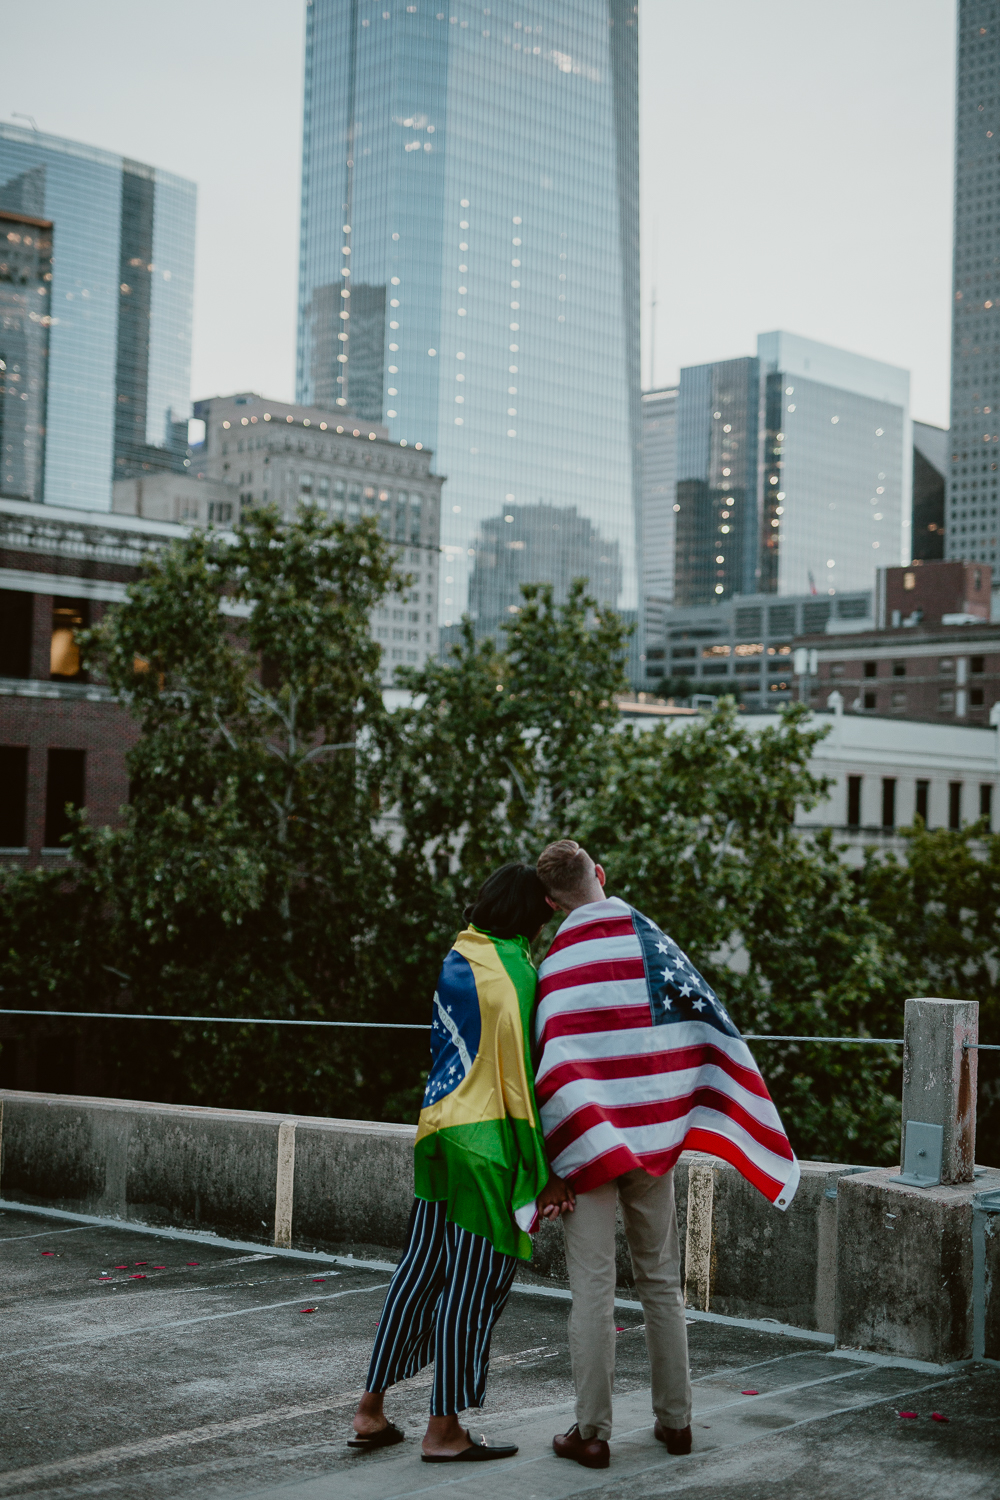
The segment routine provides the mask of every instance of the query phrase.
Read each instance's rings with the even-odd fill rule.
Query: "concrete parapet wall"
[[[175,1228],[192,1228],[242,1240],[380,1258],[394,1258],[404,1244],[412,1200],[412,1126],[0,1090],[0,1197],[10,1201]],[[726,1162],[685,1152],[674,1171],[686,1304],[703,1312],[782,1323],[835,1336],[843,1344],[937,1362],[971,1357],[973,1344],[972,1198],[977,1191],[1000,1186],[1000,1171],[960,1188],[913,1189],[894,1184],[891,1172],[804,1161],[797,1198],[785,1214],[777,1211]],[[992,1358],[1000,1319],[1000,1222],[986,1233],[985,1304],[980,1316]],[[567,1271],[561,1227],[546,1223],[535,1240],[531,1272],[563,1282]],[[626,1243],[619,1224],[618,1272],[623,1289],[634,1281]]]
[[[172,1227],[189,1227],[230,1237],[357,1254],[398,1252],[404,1242],[412,1200],[412,1126],[7,1091],[0,1091],[3,1114],[0,1153],[0,1195],[9,1200]],[[804,1163],[798,1197],[787,1214],[776,1211],[726,1163],[686,1152],[674,1172],[688,1304],[701,1310],[781,1322],[833,1332],[836,1202],[826,1196],[845,1166]],[[547,1224],[536,1238],[532,1271],[562,1281],[567,1274],[560,1226]],[[632,1285],[632,1271],[624,1235],[619,1227],[618,1260],[620,1285]]]

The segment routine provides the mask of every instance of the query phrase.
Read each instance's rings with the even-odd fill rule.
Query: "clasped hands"
[[[536,1201],[541,1217],[554,1220],[567,1212],[573,1212],[575,1205],[575,1194],[568,1184],[555,1173],[551,1173],[548,1182]]]

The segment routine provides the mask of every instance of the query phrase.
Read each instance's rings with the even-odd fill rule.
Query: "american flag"
[[[781,1210],[788,1208],[798,1185],[799,1167],[754,1058],[716,995],[673,940],[651,920],[615,897],[576,908],[563,922],[539,970],[536,1040],[540,1058],[536,1074],[536,1094],[551,1165],[580,1193],[639,1167],[656,1176],[668,1172],[684,1149],[704,1152],[727,1161]]]

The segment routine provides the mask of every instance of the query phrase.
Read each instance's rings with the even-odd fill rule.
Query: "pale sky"
[[[911,369],[913,416],[942,425],[948,422],[955,0],[640,0],[643,209],[643,384],[650,380],[650,290],[656,286],[655,382],[673,382],[680,366],[753,353],[757,332],[781,327]],[[293,398],[304,5],[298,0],[31,0],[0,0],[0,120],[30,114],[40,129],[114,150],[192,178],[199,184],[192,397],[254,388],[277,399]]]

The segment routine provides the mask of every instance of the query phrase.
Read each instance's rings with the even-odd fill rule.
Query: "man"
[[[605,872],[577,842],[565,838],[545,848],[536,866],[551,908],[568,913],[541,966],[536,1022],[536,1096],[552,1169],[577,1193],[575,1212],[563,1219],[572,1302],[569,1337],[577,1401],[575,1426],[552,1441],[555,1453],[594,1469],[609,1466],[614,1363],[615,1211],[620,1202],[646,1329],[656,1436],[673,1455],[691,1452],[691,1395],[672,1168],[684,1148],[704,1151],[729,1161],[782,1210],[792,1201],[798,1180],[798,1166],[752,1055],[713,992],[673,941],[651,921],[617,898],[604,896]]]

